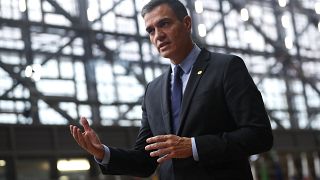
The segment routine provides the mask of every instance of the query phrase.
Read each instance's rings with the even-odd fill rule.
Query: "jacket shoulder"
[[[233,54],[220,53],[214,52],[210,52],[209,50],[210,55],[210,59],[213,60],[217,61],[219,63],[227,63],[227,64],[231,62],[232,61],[236,61],[243,62],[243,59],[242,58],[238,56]]]
[[[213,52],[209,51],[205,49],[202,49],[199,59],[200,60],[199,62],[203,61],[207,61],[209,64],[208,68],[211,69],[211,68],[216,71],[222,72],[228,68],[231,64],[244,64],[244,62],[241,57],[240,57],[236,55],[223,53]]]

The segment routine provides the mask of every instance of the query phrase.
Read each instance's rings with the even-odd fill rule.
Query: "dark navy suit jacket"
[[[174,159],[161,164],[158,170],[161,180],[191,180],[195,179],[208,180],[248,180],[253,179],[248,158],[251,155],[267,151],[272,147],[273,139],[271,127],[261,95],[248,72],[243,60],[237,56],[215,53],[202,49],[192,69],[183,98],[180,116],[180,126],[176,135],[186,137],[194,137],[200,161],[195,161],[192,157],[184,159]],[[141,126],[134,149],[128,150],[110,147],[110,161],[108,165],[100,166],[104,174],[123,174],[137,176],[150,176],[158,166],[156,159],[149,156],[149,152],[145,151],[146,139],[153,136],[165,134],[172,134],[170,104],[170,81],[171,67],[162,75],[151,82],[147,86],[142,106],[143,113]]]

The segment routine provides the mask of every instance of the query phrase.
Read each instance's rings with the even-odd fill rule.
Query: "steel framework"
[[[161,58],[149,42],[140,13],[141,8],[146,1],[136,0],[72,0],[68,1],[58,0],[0,0],[0,122],[14,124],[63,124],[74,123],[82,115],[86,116],[96,125],[109,125],[132,126],[139,125],[140,113],[140,103],[146,84],[161,73],[168,64],[168,60]],[[193,36],[196,43],[213,51],[232,53],[243,57],[251,74],[262,94],[274,128],[285,129],[320,128],[320,32],[319,16],[313,8],[317,0],[289,0],[284,5],[278,0],[196,0],[202,3],[203,12],[198,11],[194,0],[186,0],[185,3],[193,19]],[[199,25],[205,26],[205,36],[201,34]],[[241,20],[246,10],[249,14],[248,19]],[[27,74],[27,68],[31,69],[31,74]],[[41,69],[37,68],[36,64],[41,65]],[[41,72],[41,79],[37,78]]]

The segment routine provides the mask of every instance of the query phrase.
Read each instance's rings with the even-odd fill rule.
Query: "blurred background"
[[[141,113],[141,101],[147,83],[162,73],[168,66],[169,60],[160,57],[148,38],[140,12],[143,6],[149,0],[0,0],[0,180],[45,180],[49,179],[70,180],[104,179],[113,180],[142,179],[128,176],[103,176],[94,160],[73,141],[68,129],[68,124],[77,124],[80,116],[86,116],[105,144],[122,147],[131,147],[135,140],[140,123]],[[193,39],[201,47],[205,47],[212,51],[236,54],[243,58],[251,75],[262,94],[271,122],[275,139],[273,150],[269,152],[250,157],[251,165],[255,180],[282,180],[286,179],[305,180],[320,180],[320,174],[320,22],[320,0],[182,0],[193,19]],[[143,179],[158,179],[156,172],[152,177]]]

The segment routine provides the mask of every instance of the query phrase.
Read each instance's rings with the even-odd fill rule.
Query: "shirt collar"
[[[201,51],[201,50],[195,43],[193,47],[193,48],[186,58],[179,64],[185,74],[188,74],[190,71],[197,58]],[[174,70],[174,68],[176,65],[172,63],[171,64],[172,73]]]

